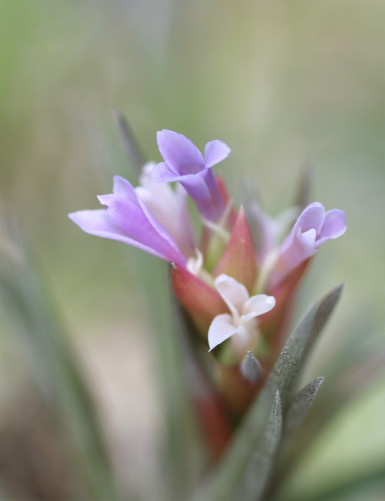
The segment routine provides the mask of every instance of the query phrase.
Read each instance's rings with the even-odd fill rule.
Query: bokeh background
[[[312,199],[347,211],[348,232],[343,238],[323,246],[304,286],[299,313],[340,281],[348,282],[343,299],[321,343],[308,377],[324,375],[329,357],[349,339],[358,349],[384,345],[385,254],[384,223],[385,208],[384,131],[384,4],[379,0],[269,1],[83,0],[0,0],[0,206],[13,214],[30,249],[76,353],[95,400],[118,479],[135,496],[145,500],[161,477],[157,449],[164,424],[154,351],[153,302],[167,285],[140,271],[156,260],[124,245],[85,235],[65,216],[70,211],[99,207],[95,195],[111,191],[113,173],[133,179],[132,171],[121,146],[113,110],[120,109],[128,119],[147,158],[160,161],[155,132],[165,127],[188,135],[201,149],[208,140],[220,139],[232,146],[231,156],[219,167],[239,203],[246,184],[255,187],[267,211],[274,215],[292,203],[303,165],[311,164],[314,176]],[[42,429],[30,423],[41,418],[29,386],[30,370],[24,360],[22,341],[15,341],[17,328],[4,314],[1,320],[0,373],[0,485],[16,499],[53,499],[55,487],[36,480],[46,465],[56,435],[41,439]],[[363,466],[385,461],[384,373],[353,399],[317,440],[291,489],[312,488],[322,478],[357,471]],[[27,459],[33,450],[36,456],[32,474]]]

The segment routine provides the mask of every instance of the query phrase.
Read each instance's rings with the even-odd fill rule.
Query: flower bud
[[[246,216],[243,208],[241,207],[238,214],[230,239],[219,261],[213,271],[213,275],[217,276],[223,273],[232,277],[244,285],[248,291],[252,290],[257,274],[257,258],[252,238]]]

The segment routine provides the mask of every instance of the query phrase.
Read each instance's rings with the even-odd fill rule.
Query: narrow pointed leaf
[[[294,202],[294,205],[298,206],[302,208],[306,207],[310,201],[310,195],[313,178],[313,172],[311,166],[307,163],[302,170],[299,181],[297,191]]]
[[[344,285],[340,285],[327,294],[321,301],[308,312],[289,337],[288,341],[269,376],[261,393],[251,408],[217,471],[200,490],[196,499],[209,499],[213,501],[232,501],[235,493],[243,477],[246,468],[252,454],[256,447],[262,430],[269,417],[269,410],[277,389],[280,393],[283,407],[285,411],[287,399],[299,369],[304,362],[311,348],[337,303]]]
[[[262,434],[257,448],[250,460],[242,486],[236,501],[250,501],[248,500],[258,501],[261,499],[267,483],[270,477],[278,447],[280,442],[282,427],[282,409],[279,391],[277,391],[275,396],[271,413],[265,429]]]
[[[240,370],[242,375],[245,379],[251,383],[255,383],[261,378],[263,371],[262,367],[259,361],[254,356],[249,350],[246,355],[242,361],[240,365]]]
[[[139,175],[141,171],[143,166],[146,162],[144,157],[139,147],[132,131],[125,117],[119,110],[115,110],[115,114],[121,138],[122,145],[125,152],[129,161],[134,169],[137,175]]]
[[[279,478],[283,484],[283,481],[297,465],[298,461],[303,455],[307,448],[312,442],[312,438],[318,435],[330,422],[347,402],[354,396],[361,392],[380,374],[384,374],[385,360],[385,353],[382,346],[375,351],[369,352],[361,362],[349,360],[341,364],[340,371],[333,374],[328,374],[328,379],[333,381],[333,385],[328,385],[315,401],[310,410],[311,416],[301,428],[301,433],[295,435],[295,447],[290,447],[285,456],[285,466],[283,471],[278,471]]]
[[[266,387],[275,385],[280,391],[282,400],[285,404],[288,396],[298,372],[302,369],[311,349],[313,345],[326,323],[338,301],[344,285],[343,283],[335,288],[308,312],[289,337],[288,341],[276,363],[272,372],[267,381]]]
[[[297,393],[289,400],[285,416],[285,420],[283,434],[285,438],[286,438],[299,428],[306,417],[310,408],[313,403],[318,391],[324,380],[324,377],[318,377],[312,381]]]

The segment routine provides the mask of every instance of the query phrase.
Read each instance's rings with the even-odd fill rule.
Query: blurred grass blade
[[[262,431],[269,416],[272,401],[277,390],[280,392],[283,410],[285,411],[287,400],[295,379],[299,370],[304,364],[312,346],[326,323],[338,301],[343,287],[343,284],[334,289],[309,311],[291,334],[274,367],[268,378],[262,391],[252,406],[216,472],[208,480],[206,484],[197,493],[196,499],[209,499],[213,501],[229,501],[233,499],[234,494],[242,479],[246,468],[252,454],[256,448]]]
[[[183,332],[180,332],[180,326],[176,325],[172,308],[172,294],[165,284],[169,284],[169,268],[159,260],[151,259],[142,253],[138,257],[140,263],[137,267],[138,275],[138,282],[142,283],[148,304],[149,314],[152,325],[153,342],[161,396],[162,408],[160,412],[165,414],[165,441],[161,458],[161,464],[164,471],[164,484],[161,488],[171,491],[166,495],[166,499],[184,499],[192,484],[196,473],[196,454],[197,438],[194,434],[196,430],[196,426],[193,409],[190,400],[186,374],[186,361],[183,351]],[[165,293],[159,294],[160,289]]]
[[[143,166],[146,162],[143,154],[127,121],[123,114],[118,110],[114,110],[120,134],[122,145],[128,159],[133,168],[138,176],[140,175]]]
[[[287,496],[285,493],[283,497],[276,498],[280,501],[346,501],[351,499],[374,500],[378,500],[383,499],[383,495],[385,488],[385,465],[381,464],[378,468],[367,471],[355,473],[353,477],[344,480],[334,484],[319,492],[313,494],[307,493],[305,495]]]
[[[311,189],[313,181],[313,171],[309,163],[308,163],[303,166],[299,181],[296,195],[294,199],[294,205],[302,209],[306,207],[310,202],[310,197]]]
[[[18,327],[11,332],[20,332],[20,351],[25,357],[25,362],[55,418],[64,430],[73,453],[73,460],[85,483],[90,499],[103,501],[107,499],[112,500],[118,499],[112,477],[110,466],[99,427],[94,406],[79,370],[62,325],[58,320],[48,299],[49,295],[43,291],[39,278],[33,269],[31,262],[27,257],[21,241],[17,236],[15,228],[10,226],[8,221],[1,221],[3,232],[6,226],[7,239],[0,248],[0,294],[4,314]]]
[[[271,414],[265,429],[262,434],[257,448],[251,457],[241,489],[237,497],[237,501],[260,501],[271,474],[277,450],[280,442],[282,427],[282,412],[281,401],[279,391],[277,391],[274,400]]]
[[[318,377],[312,381],[296,394],[289,400],[285,416],[283,435],[285,439],[300,427],[307,415],[310,408],[313,403],[318,391],[324,380],[324,377]]]

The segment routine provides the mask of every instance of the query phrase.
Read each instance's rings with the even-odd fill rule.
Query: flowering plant
[[[320,377],[294,397],[295,405],[288,399],[295,375],[308,350],[333,308],[342,288],[337,288],[309,313],[285,344],[293,303],[298,287],[319,247],[327,241],[342,236],[346,229],[345,213],[338,209],[325,210],[322,204],[318,202],[295,208],[278,221],[267,216],[256,202],[237,208],[222,178],[214,173],[213,166],[224,160],[230,153],[230,148],[218,139],[205,144],[204,157],[194,143],[181,134],[166,129],[157,133],[158,147],[164,161],[160,163],[146,163],[140,175],[140,185],[135,188],[125,179],[115,175],[112,194],[97,197],[104,208],[70,213],[69,218],[87,233],[127,243],[170,263],[170,279],[175,296],[182,310],[188,349],[187,356],[204,386],[190,381],[191,394],[213,463],[220,464],[218,478],[203,488],[203,499],[232,499],[236,492],[244,499],[257,499],[269,492],[272,496],[273,459],[282,443],[282,413],[289,417],[288,425],[291,435],[303,419],[322,381]],[[264,458],[258,485],[250,481],[253,453],[261,462],[267,439],[271,441],[272,426],[274,438]],[[198,209],[201,235],[195,235],[187,202],[190,197]],[[258,428],[255,440],[246,446],[244,442],[249,426]],[[168,183],[176,183],[175,189]]]
[[[140,277],[147,290],[156,325],[153,341],[158,359],[161,396],[155,412],[164,413],[166,438],[156,479],[149,483],[147,470],[143,475],[144,484],[134,494],[126,477],[129,467],[116,450],[107,450],[104,444],[110,430],[98,418],[99,403],[96,407],[82,369],[73,351],[67,331],[57,317],[15,227],[9,217],[0,218],[0,303],[7,320],[14,316],[10,332],[17,332],[23,359],[31,372],[29,401],[37,398],[48,415],[34,423],[45,437],[58,431],[60,471],[67,471],[72,483],[64,480],[57,490],[63,499],[111,500],[142,499],[201,501],[265,500],[326,501],[332,498],[348,501],[360,489],[371,489],[385,478],[383,466],[365,467],[349,479],[332,481],[316,471],[319,485],[308,487],[308,471],[303,472],[304,454],[349,397],[367,385],[384,365],[383,347],[374,345],[369,351],[349,338],[328,352],[328,363],[324,365],[326,385],[322,376],[302,384],[303,370],[313,346],[340,297],[342,285],[332,290],[291,330],[294,303],[301,283],[320,245],[343,234],[346,228],[344,212],[337,209],[326,211],[319,202],[306,203],[303,181],[297,205],[275,219],[265,214],[257,202],[248,200],[238,208],[221,177],[214,173],[213,166],[228,155],[231,150],[219,140],[207,144],[204,158],[188,138],[166,130],[157,135],[164,163],[144,163],[123,120],[119,115],[121,130],[131,160],[137,159],[140,186],[134,187],[119,175],[114,178],[113,193],[98,197],[104,209],[72,213],[69,217],[88,233],[123,242],[156,256],[140,269]],[[121,432],[121,438],[138,431],[131,420]],[[31,435],[30,413],[20,418],[28,421],[27,438]],[[44,459],[42,479],[46,476],[48,461]],[[10,413],[12,425],[19,423]]]

